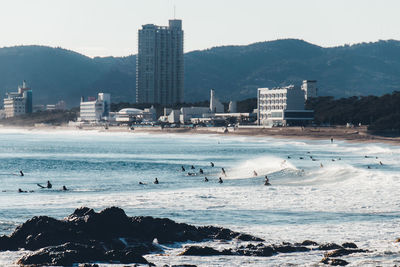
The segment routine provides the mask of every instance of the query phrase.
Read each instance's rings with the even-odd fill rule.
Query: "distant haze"
[[[137,31],[143,24],[152,23],[159,25],[168,25],[168,19],[174,18],[174,6],[176,6],[176,18],[183,20],[183,28],[185,32],[185,52],[224,45],[234,45],[286,38],[298,38],[325,47],[388,39],[400,39],[400,21],[397,16],[400,9],[400,1],[396,0],[256,0],[247,1],[237,0],[102,0],[0,0],[0,47],[20,45],[45,45],[73,50],[91,57],[98,56],[126,56],[137,53]]]

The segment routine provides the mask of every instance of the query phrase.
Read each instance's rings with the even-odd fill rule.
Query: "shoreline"
[[[331,141],[329,139],[345,141],[356,143],[383,143],[395,145],[400,145],[400,137],[389,137],[370,134],[365,126],[353,128],[347,128],[343,126],[331,127],[281,127],[271,128],[247,127],[233,128],[235,127],[212,127],[190,128],[162,128],[158,126],[154,127],[136,127],[132,130],[125,126],[111,126],[107,129],[101,126],[81,127],[82,128],[67,126],[33,126],[29,127],[23,126],[7,126],[1,125],[0,130],[23,130],[32,131],[36,130],[41,131],[74,131],[91,132],[89,131],[120,133],[129,132],[133,134],[138,133],[161,134],[165,133],[174,134],[215,134],[225,136],[248,136],[260,138],[266,137],[283,139],[314,140],[324,140]]]

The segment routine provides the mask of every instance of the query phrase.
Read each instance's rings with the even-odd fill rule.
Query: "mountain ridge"
[[[224,101],[245,99],[256,96],[256,88],[261,87],[272,87],[293,84],[300,84],[303,79],[318,80],[319,94],[340,97],[356,95],[380,95],[400,89],[400,41],[390,40],[325,48],[297,39],[283,39],[273,41],[259,42],[248,45],[220,46],[202,50],[191,51],[185,54],[185,102],[195,102],[208,99],[210,88],[215,89],[218,97]],[[55,47],[30,45],[0,48],[0,99],[2,100],[6,91],[15,91],[22,80],[26,80],[33,90],[35,104],[55,103],[59,100],[65,100],[70,107],[79,105],[80,96],[92,96],[101,91],[112,93],[112,102],[135,102],[136,55],[121,57],[99,57],[91,58],[71,50]]]

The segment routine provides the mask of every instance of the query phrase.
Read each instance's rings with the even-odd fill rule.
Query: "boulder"
[[[349,249],[341,248],[331,251],[327,252],[323,255],[326,257],[339,257],[355,253],[363,253],[368,252],[367,250],[359,249]]]
[[[339,249],[343,247],[335,243],[328,243],[326,244],[322,244],[317,248],[320,250],[330,250]]]
[[[349,264],[347,261],[340,259],[332,259],[325,257],[321,260],[321,264],[322,263],[334,266],[345,266]]]
[[[342,247],[345,248],[353,248],[355,249],[359,247],[354,243],[352,242],[346,242],[342,244]]]
[[[210,247],[204,246],[203,247],[199,246],[189,246],[181,253],[178,255],[185,256],[207,256],[226,255],[232,255],[232,254],[225,251],[225,252],[220,251]]]

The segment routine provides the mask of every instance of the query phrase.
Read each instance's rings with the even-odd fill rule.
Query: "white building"
[[[115,121],[119,123],[121,123],[144,122],[142,121],[152,122],[156,120],[156,110],[152,105],[151,108],[147,108],[143,110],[135,108],[126,108],[122,109],[118,112],[115,115]]]
[[[279,126],[294,125],[302,125],[305,121],[309,121],[313,119],[313,111],[305,110],[305,100],[304,91],[299,87],[292,85],[289,86],[276,88],[259,88],[258,91],[257,121],[259,125]]]
[[[97,99],[90,101],[84,101],[83,97],[81,98],[80,109],[80,121],[94,122],[98,122],[102,120],[108,120],[110,109],[110,94],[103,93],[99,93]]]
[[[182,107],[180,110],[180,118],[179,116],[180,123],[184,124],[185,123],[190,122],[192,118],[203,118],[208,116],[209,118],[210,114],[210,109],[207,107]]]
[[[318,90],[316,86],[317,81],[315,80],[303,80],[303,82],[301,88],[304,92],[305,100],[306,100],[309,98],[313,98],[317,97]]]
[[[210,109],[212,113],[223,113],[224,111],[224,106],[215,96],[215,92],[212,88],[211,90],[210,95]]]
[[[22,86],[18,86],[18,92],[16,92],[6,93],[6,97],[4,100],[4,106],[5,114],[6,118],[8,118],[28,113],[32,113],[33,108],[32,103],[32,91],[31,89],[27,87],[26,82],[24,81]]]

